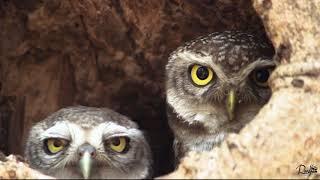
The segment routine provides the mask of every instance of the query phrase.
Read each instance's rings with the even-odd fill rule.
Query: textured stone
[[[37,171],[30,169],[27,164],[24,163],[19,161],[15,156],[11,155],[7,157],[6,158],[4,162],[0,157],[0,179],[55,179],[52,177],[50,177],[42,174]]]

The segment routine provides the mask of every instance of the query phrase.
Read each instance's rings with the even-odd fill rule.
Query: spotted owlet
[[[211,149],[222,141],[229,132],[237,132],[257,114],[261,108],[269,99],[271,95],[271,91],[268,85],[268,79],[276,64],[273,59],[274,51],[273,47],[268,43],[251,34],[237,31],[227,31],[223,32],[216,32],[203,37],[198,38],[180,47],[170,55],[166,68],[166,90],[168,117],[169,124],[174,134],[174,148],[177,161],[189,151],[206,151]]]
[[[150,176],[152,159],[150,148],[143,134],[135,123],[126,117],[106,108],[98,108],[79,106],[61,109],[33,126],[29,133],[25,149],[25,156],[31,167],[36,169],[45,174],[60,178],[95,178],[112,179],[125,178],[146,178]]]

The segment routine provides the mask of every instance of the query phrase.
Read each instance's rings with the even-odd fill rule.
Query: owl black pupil
[[[267,82],[270,74],[269,75],[269,71],[264,69],[265,70],[258,70],[256,73],[256,80],[262,83],[263,83]]]
[[[113,138],[115,139],[112,139],[111,143],[113,144],[111,145],[118,146],[120,145],[120,139],[118,138]]]
[[[62,142],[58,140],[54,141],[53,145],[56,147],[61,147],[62,146]]]
[[[200,67],[199,67],[196,73],[197,77],[201,80],[206,80],[204,79],[208,78],[209,74],[209,72],[207,68],[202,66]]]

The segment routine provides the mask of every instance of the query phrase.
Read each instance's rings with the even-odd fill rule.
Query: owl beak
[[[234,118],[234,113],[236,102],[236,94],[234,89],[231,89],[228,94],[227,96],[226,105],[228,116],[228,117],[231,122]]]
[[[85,151],[79,162],[80,164],[80,168],[83,175],[84,180],[85,179],[87,179],[91,176],[90,175],[92,164],[92,158],[89,152],[87,151]]]

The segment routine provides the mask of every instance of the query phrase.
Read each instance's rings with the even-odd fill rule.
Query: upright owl
[[[107,108],[98,108],[79,106],[61,109],[35,125],[31,129],[26,143],[25,152],[25,156],[31,167],[36,169],[45,174],[60,178],[91,178],[95,179],[124,178],[146,178],[150,176],[152,160],[151,152],[148,144],[143,134],[135,123],[128,118]]]
[[[247,33],[236,31],[227,31],[223,32],[216,32],[203,37],[198,38],[180,47],[170,55],[168,63],[166,67],[166,92],[168,117],[169,125],[174,134],[174,148],[177,161],[189,151],[206,151],[211,149],[222,141],[229,132],[237,132],[257,114],[260,109],[269,99],[271,95],[271,91],[268,85],[268,77],[277,64],[273,60],[274,50],[271,45],[255,36]]]

